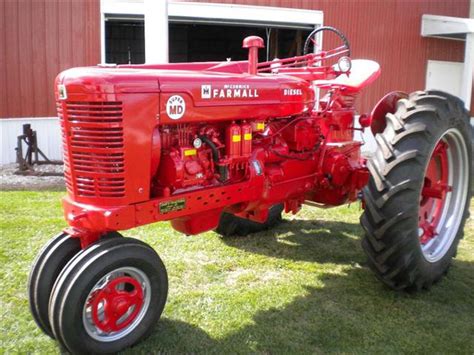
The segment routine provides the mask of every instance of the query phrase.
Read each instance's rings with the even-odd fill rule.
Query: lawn
[[[190,237],[175,232],[165,223],[152,225],[125,232],[126,236],[135,236],[153,245],[167,266],[170,283],[170,292],[164,314],[150,337],[127,353],[329,353],[474,353],[474,222],[472,218],[467,222],[465,239],[461,242],[458,255],[447,277],[430,291],[411,295],[391,291],[378,282],[365,265],[365,257],[360,247],[361,229],[357,221],[361,212],[358,205],[328,210],[306,208],[297,216],[286,216],[286,222],[274,230],[244,238],[222,239],[212,232]],[[60,205],[61,192],[0,192],[1,228],[0,260],[2,267],[0,282],[2,287],[0,303],[0,353],[22,352],[58,353],[56,343],[40,332],[29,313],[26,286],[29,267],[40,247],[52,236],[65,226]]]

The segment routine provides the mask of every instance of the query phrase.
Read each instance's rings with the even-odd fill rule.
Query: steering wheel
[[[348,52],[343,54],[349,57],[350,57],[350,46],[348,41],[344,34],[337,29],[333,27],[327,26],[322,26],[312,31],[308,36],[305,42],[304,47],[304,55],[308,54],[310,45],[310,43],[316,44],[316,42],[313,38],[317,34],[320,32],[325,31],[329,31],[335,33],[342,41],[344,46],[340,47],[341,51],[346,50]]]

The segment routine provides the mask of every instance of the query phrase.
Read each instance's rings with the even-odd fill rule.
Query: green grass
[[[391,291],[378,282],[365,265],[365,258],[359,245],[362,232],[357,220],[361,212],[357,205],[328,210],[306,208],[297,216],[287,216],[287,222],[272,231],[245,238],[222,239],[212,231],[199,236],[187,237],[172,230],[166,222],[124,232],[128,236],[135,236],[152,245],[158,252],[167,266],[170,284],[170,292],[164,314],[150,337],[127,352],[199,353],[329,353],[474,353],[474,222],[471,218],[465,227],[466,236],[460,245],[458,256],[446,278],[429,291],[411,295]],[[26,283],[30,265],[42,245],[65,226],[60,205],[61,192],[23,192],[0,192],[1,228],[0,262],[2,266],[0,274],[1,295],[0,304],[0,353],[22,352],[54,353],[59,351],[55,342],[41,333],[29,313],[26,290]]]

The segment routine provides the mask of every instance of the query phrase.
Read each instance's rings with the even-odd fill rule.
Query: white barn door
[[[437,61],[429,60],[427,65],[426,82],[426,89],[432,89],[441,90],[452,94],[456,96],[461,96],[461,92],[463,69],[463,63],[459,62]]]

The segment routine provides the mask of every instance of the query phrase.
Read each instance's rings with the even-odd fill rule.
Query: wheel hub
[[[137,280],[127,276],[121,276],[107,283],[100,291],[95,294],[91,303],[92,309],[92,317],[94,322],[99,329],[105,332],[118,331],[123,329],[129,325],[135,318],[139,312],[143,304],[143,290]],[[102,312],[103,309],[103,318],[99,317]],[[132,288],[131,292],[126,290]]]
[[[438,235],[437,229],[445,204],[447,194],[452,191],[452,186],[448,185],[449,171],[448,150],[449,146],[445,141],[441,140],[437,145],[434,150],[428,165],[421,194],[421,198],[419,214],[419,232],[420,242],[423,246]]]
[[[418,221],[418,232],[419,240],[424,257],[430,262],[435,262],[442,258],[450,248],[459,228],[462,218],[462,212],[466,199],[468,188],[468,153],[462,135],[457,129],[451,128],[445,132],[436,145],[432,153],[425,172],[424,181],[421,191]]]
[[[120,338],[128,334],[138,325],[147,309],[150,301],[150,287],[148,278],[138,269],[125,267],[115,270],[102,277],[89,294],[84,308],[83,319],[86,331],[93,337],[101,341],[112,341]]]

